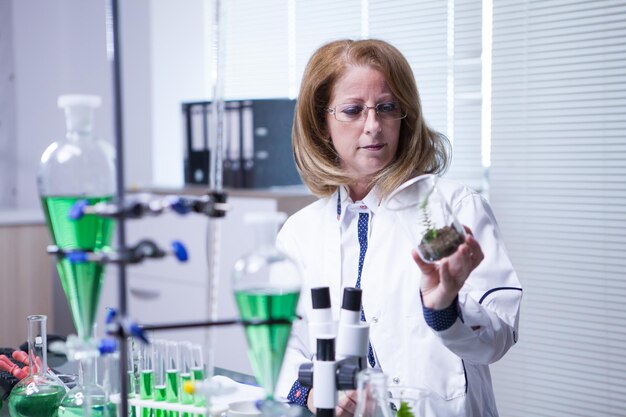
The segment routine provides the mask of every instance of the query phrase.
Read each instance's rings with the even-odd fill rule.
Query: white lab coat
[[[517,340],[518,317],[522,292],[520,283],[507,254],[491,209],[485,200],[474,191],[457,183],[440,179],[437,186],[450,203],[458,220],[471,228],[485,255],[483,262],[473,271],[459,294],[459,304],[463,320],[458,319],[452,327],[438,332],[430,328],[424,320],[419,292],[421,272],[410,256],[411,246],[394,214],[384,208],[384,203],[377,208],[362,272],[363,306],[370,329],[370,339],[380,366],[389,379],[389,383],[425,388],[432,392],[428,415],[451,417],[456,416],[489,417],[498,415],[496,408],[488,365],[500,359]],[[334,316],[338,318],[342,291],[339,277],[341,269],[340,225],[337,219],[337,198],[335,194],[311,204],[289,218],[279,233],[277,245],[298,263],[304,276],[299,311],[305,318],[311,309],[310,288],[329,285]],[[299,364],[311,361],[305,320],[295,324],[276,392],[285,397],[296,378]]]

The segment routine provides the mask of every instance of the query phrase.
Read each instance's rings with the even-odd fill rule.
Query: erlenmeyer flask
[[[292,327],[292,321],[295,319],[301,284],[299,271],[295,263],[275,247],[275,241],[278,227],[286,218],[285,213],[251,213],[243,219],[246,223],[254,225],[254,233],[255,249],[249,254],[236,262],[233,275],[233,288],[241,319],[248,322],[260,321],[267,322],[263,324],[246,324],[245,329],[248,346],[248,355],[257,381],[264,390],[267,396],[262,408],[266,415],[279,415],[285,412],[274,399],[274,392]]]
[[[360,372],[357,376],[357,404],[354,417],[394,417],[396,413],[392,413],[388,400],[387,381],[387,376],[378,370],[369,368]]]
[[[12,390],[8,401],[10,416],[15,417],[56,417],[61,399],[66,392],[62,385],[47,374],[47,341],[46,322],[48,318],[44,315],[32,315],[27,317],[28,329],[28,346],[29,376],[18,382]]]
[[[421,258],[427,262],[435,262],[453,254],[465,239],[465,231],[454,215],[448,203],[437,187],[437,177],[429,174],[414,178],[403,184],[389,196],[386,205],[387,209],[396,213],[402,225],[402,229],[408,232],[408,236]]]
[[[97,251],[109,245],[114,225],[113,220],[89,214],[85,215],[78,220],[69,220],[68,213],[71,207],[79,200],[85,199],[91,204],[111,200],[115,190],[114,149],[106,142],[95,138],[92,131],[94,110],[100,105],[101,97],[79,95],[59,96],[58,105],[65,110],[67,132],[65,138],[51,144],[42,155],[38,175],[38,188],[45,216],[54,244],[64,250],[78,249],[88,251]],[[91,262],[73,263],[62,257],[56,264],[78,335],[84,341],[91,337],[101,290],[104,269],[102,264]]]

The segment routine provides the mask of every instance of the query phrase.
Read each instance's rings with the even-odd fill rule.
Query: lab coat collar
[[[349,189],[345,186],[339,186],[335,194],[334,199],[337,203],[337,219],[340,225],[344,220],[345,214],[349,206],[360,202],[354,202],[349,195]],[[381,204],[382,200],[377,186],[374,186],[366,196],[360,201],[368,210],[375,214]]]

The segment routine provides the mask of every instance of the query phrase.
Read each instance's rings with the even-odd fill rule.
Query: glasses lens
[[[335,116],[338,121],[342,121],[349,122],[358,120],[363,116],[365,106],[357,104],[344,104],[336,106],[335,111]]]
[[[334,112],[335,117],[338,121],[347,122],[351,122],[364,119],[369,107],[363,104],[353,104],[350,103],[346,104],[342,104],[335,107]],[[386,102],[377,104],[375,107],[377,115],[382,119],[389,120],[396,120],[405,117],[405,115],[398,102]]]
[[[400,106],[398,102],[388,102],[384,103],[380,103],[376,105],[376,109],[378,116],[383,119],[392,120],[400,119],[404,117],[404,115]]]

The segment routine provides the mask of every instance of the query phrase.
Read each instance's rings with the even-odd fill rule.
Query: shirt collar
[[[355,204],[350,197],[348,188],[345,186],[339,186],[336,192],[335,200],[337,205],[337,221],[342,222],[345,216],[347,209],[350,205]],[[375,185],[370,191],[360,202],[364,204],[368,210],[375,214],[382,201],[377,188]]]

